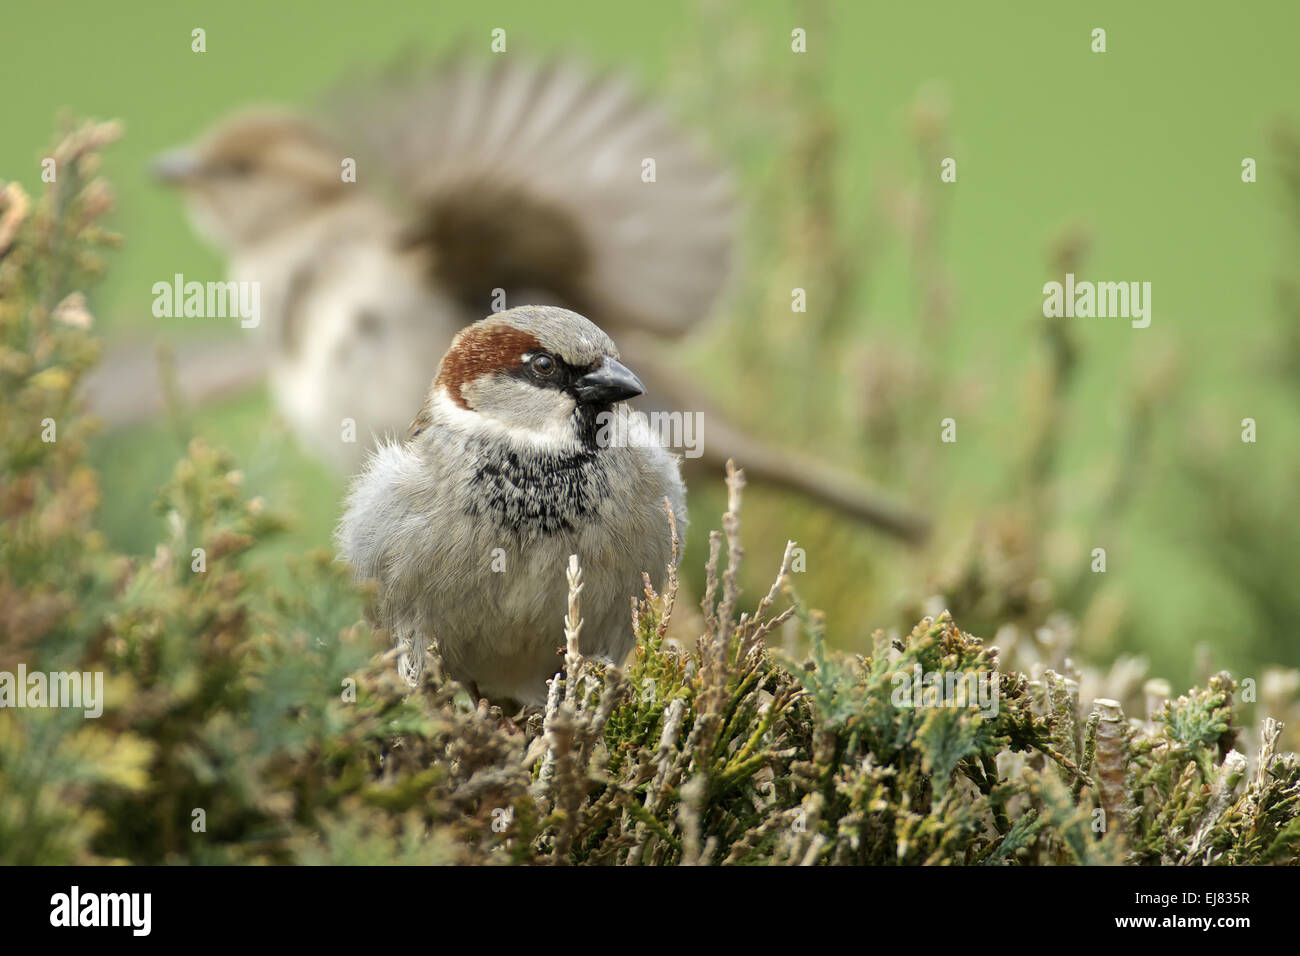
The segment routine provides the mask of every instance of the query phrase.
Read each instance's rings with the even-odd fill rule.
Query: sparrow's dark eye
[[[550,376],[554,371],[556,367],[556,363],[552,356],[542,353],[534,356],[531,360],[531,368],[538,374],[542,376]]]

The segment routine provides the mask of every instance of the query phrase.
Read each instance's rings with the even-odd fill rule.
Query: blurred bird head
[[[644,388],[635,375],[620,362],[614,343],[599,327],[577,313],[555,307],[525,306],[504,311],[471,325],[458,334],[442,361],[424,415],[413,424],[412,438],[424,431],[434,413],[477,430],[520,430],[562,445],[583,444],[591,447],[595,439],[599,414],[621,401],[643,394]]]
[[[224,120],[193,144],[168,151],[155,159],[150,168],[158,180],[182,190],[195,230],[226,254],[236,252],[274,236],[278,231],[307,220],[324,205],[343,195],[342,157],[325,135],[310,123],[290,113],[269,109],[246,110]]]

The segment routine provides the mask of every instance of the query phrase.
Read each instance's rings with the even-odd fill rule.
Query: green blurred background
[[[512,52],[569,53],[632,75],[737,168],[746,214],[744,258],[727,308],[682,348],[684,359],[745,420],[871,477],[936,520],[935,541],[919,553],[808,507],[755,491],[746,514],[751,596],[774,569],[788,535],[809,549],[800,592],[827,612],[829,632],[840,646],[860,646],[871,628],[897,626],[932,593],[942,593],[964,626],[988,636],[1009,617],[1029,631],[1048,620],[1047,605],[1078,621],[1080,654],[1103,664],[1121,653],[1142,653],[1178,686],[1192,678],[1197,645],[1239,674],[1267,663],[1297,666],[1298,499],[1296,319],[1285,292],[1296,271],[1297,206],[1288,200],[1286,153],[1274,131],[1298,120],[1300,6],[1149,3],[1036,4],[694,3],[232,3],[9,4],[3,28],[27,42],[6,45],[0,175],[39,188],[39,161],[58,111],[126,122],[127,138],[107,153],[104,172],[120,193],[113,224],[127,239],[90,305],[105,338],[149,342],[239,334],[211,320],[153,319],[151,285],[174,274],[219,279],[223,263],[190,232],[177,199],[148,181],[146,161],[250,100],[305,104],[351,68],[377,65],[405,51],[487,50],[490,29],[505,27]],[[328,543],[342,485],[294,449],[260,391],[192,411],[191,427],[237,450],[252,488],[296,519],[278,554]],[[117,547],[149,555],[158,536],[148,506],[184,443],[174,423],[103,433],[94,454],[103,474],[103,527]],[[1055,393],[1040,304],[1064,235],[1084,245],[1079,278],[1152,282],[1153,323],[1145,330],[1114,319],[1069,320],[1076,375]],[[693,488],[687,571],[696,578],[722,501],[717,488]],[[809,272],[838,258],[849,272],[834,316],[819,314],[830,279]],[[1051,467],[1036,487],[1026,476],[1047,432],[1054,438]],[[1077,582],[1097,546],[1109,550],[1104,582]],[[820,210],[803,171],[820,169],[830,196]],[[790,287],[809,288],[809,316],[789,313]],[[1125,500],[1103,523],[1109,493],[1128,474]],[[939,419],[958,419],[958,443],[939,445]],[[939,183],[940,156],[957,158],[958,182]],[[808,30],[808,54],[790,53],[791,28]],[[1258,420],[1258,443],[1239,441],[1243,417]],[[1258,183],[1241,182],[1242,158],[1258,160]],[[192,28],[207,30],[207,53],[190,52]],[[1090,52],[1092,28],[1107,30],[1107,53]],[[1031,565],[999,578],[1010,553]],[[1013,577],[1033,608],[1006,599]]]

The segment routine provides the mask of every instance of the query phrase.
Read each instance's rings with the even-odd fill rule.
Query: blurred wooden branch
[[[167,406],[166,390],[155,347],[151,344],[136,340],[119,345],[109,350],[100,363],[87,377],[83,392],[89,410],[110,427],[121,427],[156,420],[162,416]],[[264,378],[268,362],[265,354],[246,342],[224,340],[177,343],[173,346],[176,384],[181,398],[190,404],[199,405],[233,396],[248,390]]]
[[[759,438],[737,426],[695,382],[649,337],[623,335],[637,356],[637,372],[649,387],[649,396],[669,396],[675,409],[701,413],[706,418],[700,458],[684,458],[683,465],[696,474],[705,469],[714,477],[725,472],[727,459],[734,459],[752,482],[789,490],[914,546],[924,542],[930,531],[928,517],[870,487],[862,478],[820,460],[809,453],[769,439]]]
[[[671,395],[675,408],[705,413],[707,433],[700,459],[684,459],[684,465],[699,474],[701,470],[720,475],[728,458],[736,459],[753,481],[792,491],[914,546],[926,540],[930,526],[926,517],[869,487],[861,478],[797,451],[755,438],[729,422],[708,396],[647,343],[638,343],[637,352],[644,364],[643,376],[659,394]],[[154,348],[136,340],[112,349],[88,378],[83,394],[91,411],[112,428],[161,419],[167,406],[166,388]],[[268,363],[266,355],[250,344],[220,340],[177,343],[174,348],[175,380],[181,399],[194,406],[239,395],[263,379]]]

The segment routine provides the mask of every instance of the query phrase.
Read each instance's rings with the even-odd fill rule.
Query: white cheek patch
[[[188,220],[193,230],[203,242],[218,249],[229,249],[233,244],[233,239],[225,224],[214,208],[212,203],[207,196],[195,196],[190,198],[185,207]]]
[[[550,451],[567,451],[579,446],[579,441],[570,421],[575,404],[568,395],[549,389],[538,389],[525,383],[507,379],[496,382],[495,387],[485,388],[477,384],[469,389],[472,409],[465,409],[451,399],[445,390],[438,388],[433,397],[433,407],[436,419],[452,427],[481,434],[485,433],[507,439],[519,445]]]

